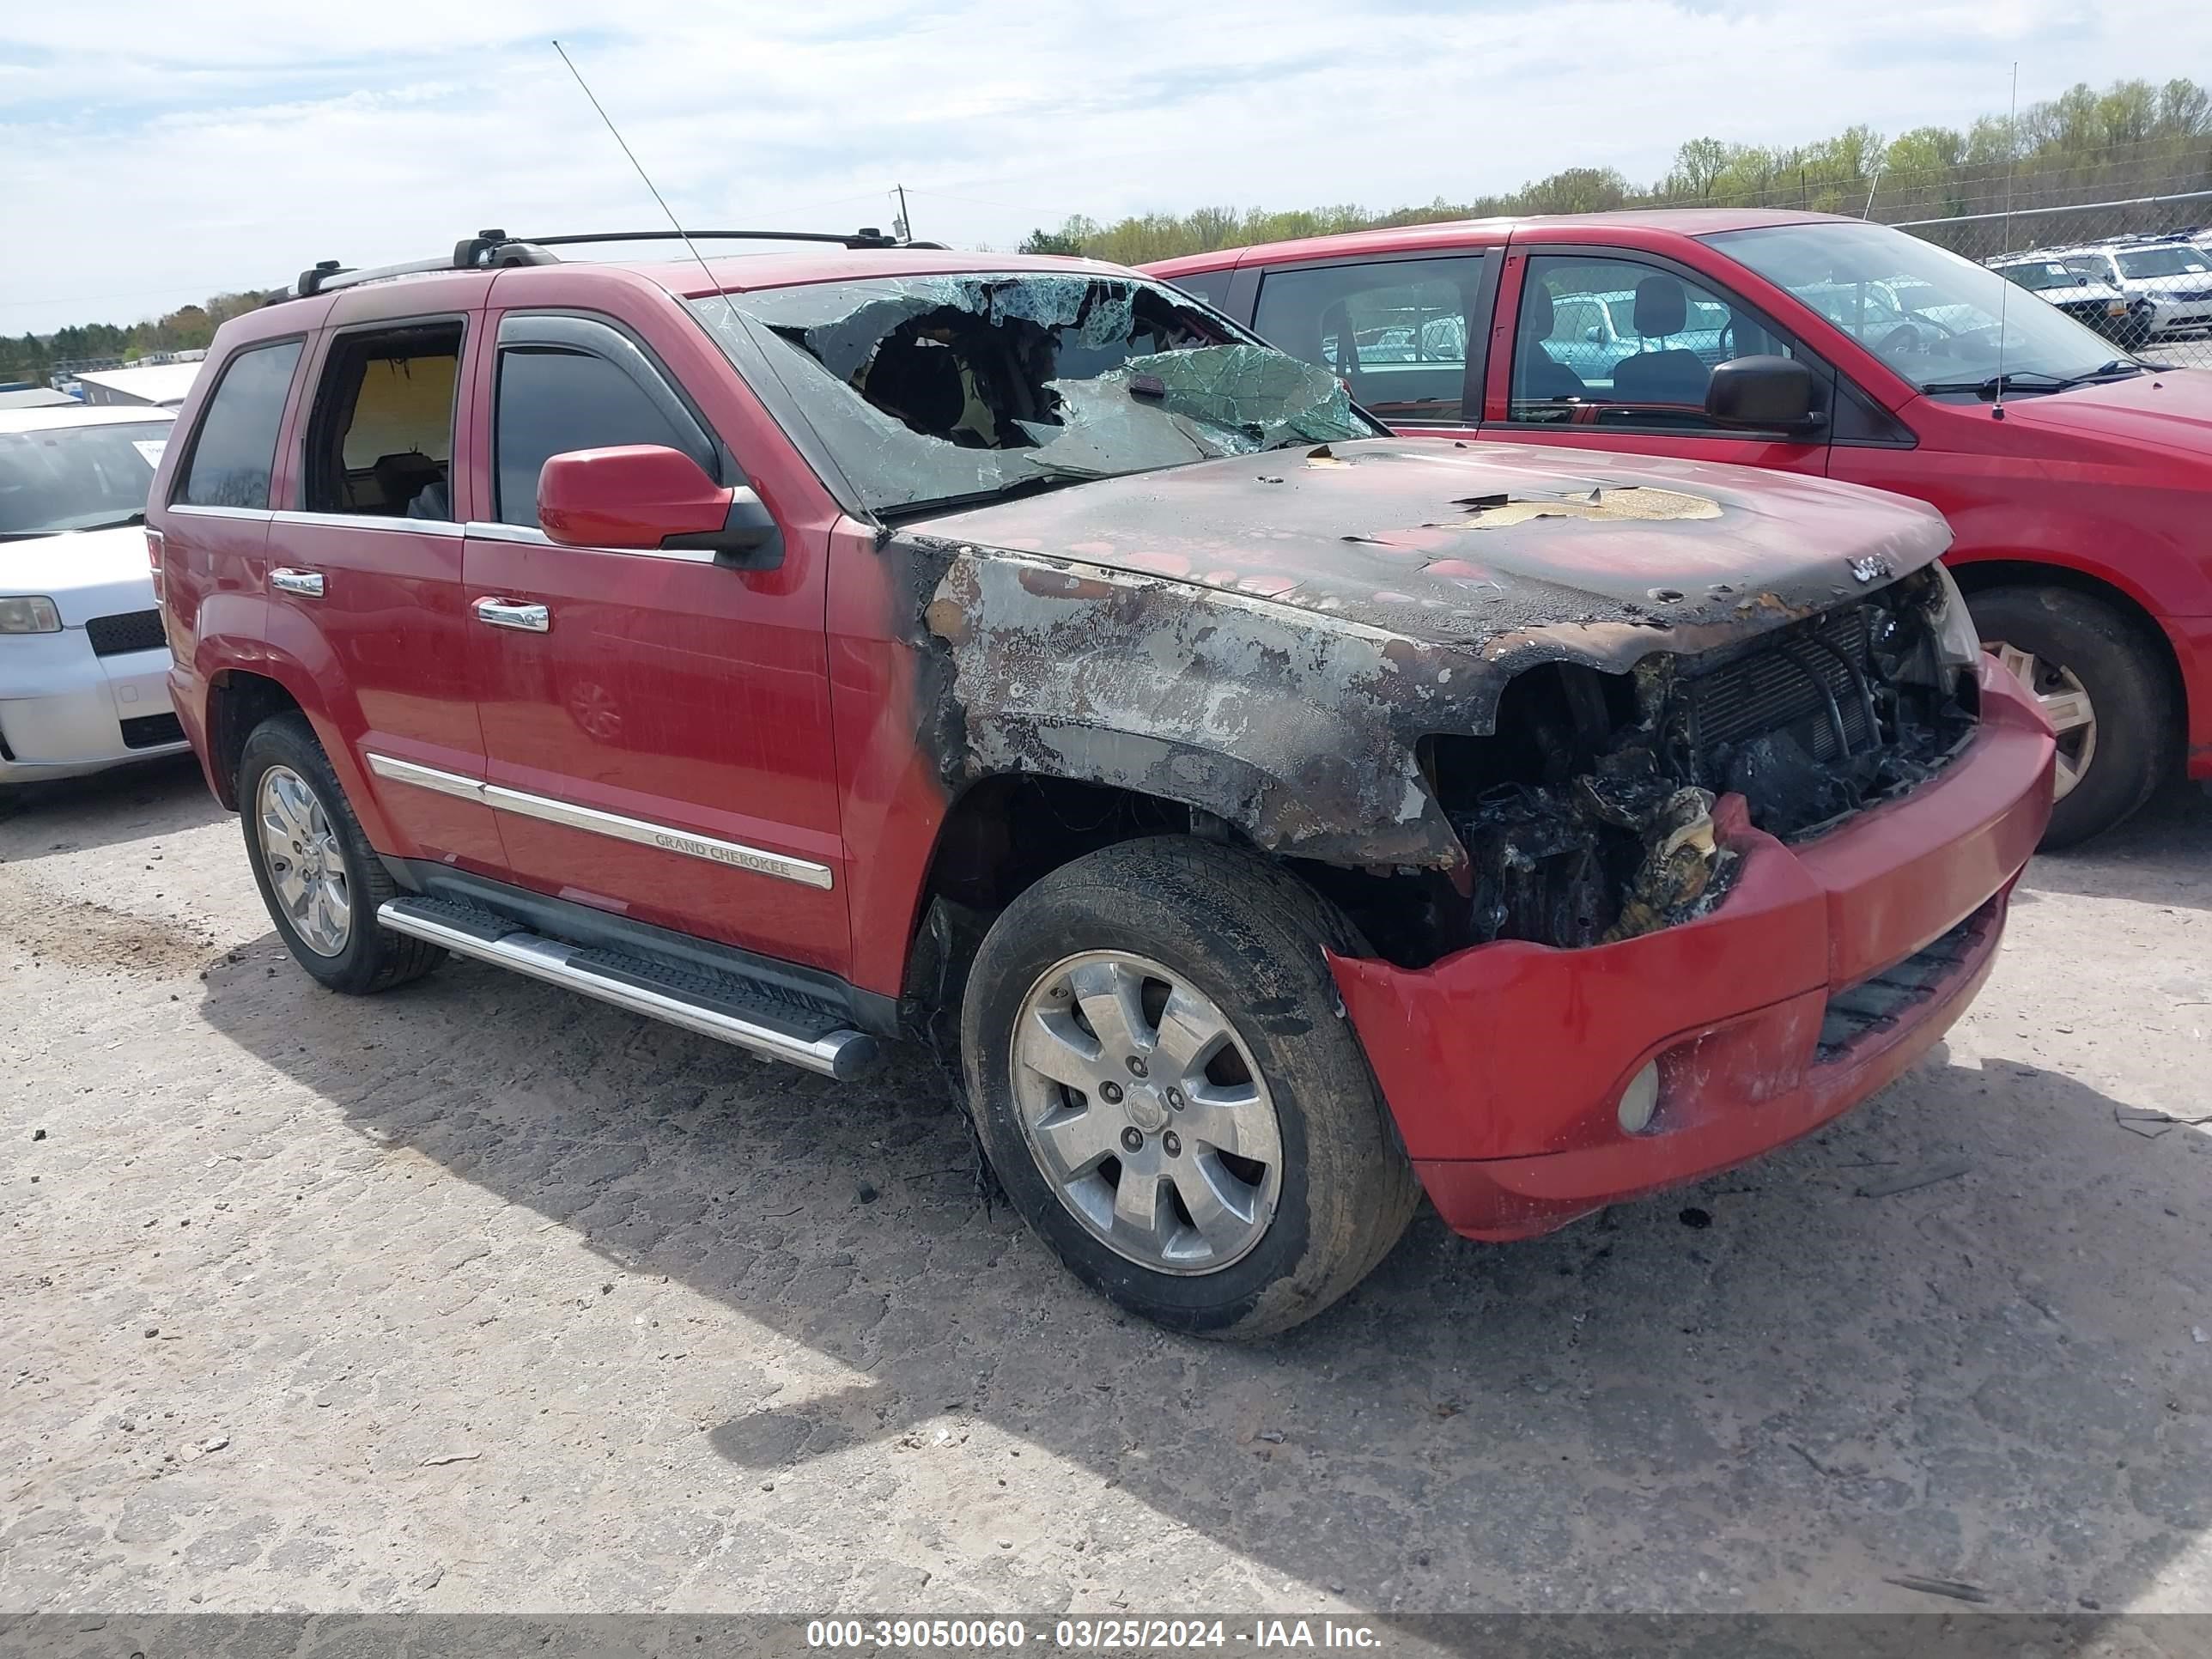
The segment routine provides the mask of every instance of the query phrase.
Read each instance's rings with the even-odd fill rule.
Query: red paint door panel
[[[491,784],[533,798],[502,804],[498,813],[515,879],[556,896],[836,971],[843,966],[846,941],[819,584],[804,596],[763,595],[743,574],[702,556],[563,548],[538,540],[498,540],[480,525],[466,544],[470,594],[544,607],[545,631],[470,623]],[[586,829],[550,817],[562,805],[626,820]],[[744,867],[746,851],[795,862],[784,874]]]

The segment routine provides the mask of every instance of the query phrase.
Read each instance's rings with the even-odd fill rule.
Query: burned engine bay
[[[1636,936],[1702,915],[1727,892],[1736,860],[1716,842],[1711,812],[1723,793],[1743,796],[1752,826],[1785,842],[1808,839],[1856,812],[1926,781],[1966,744],[1978,720],[1972,672],[1943,662],[1936,641],[1943,587],[1932,570],[1913,574],[1866,600],[1814,615],[1736,648],[1692,658],[1650,655],[1626,675],[1565,662],[1526,673],[1506,689],[1493,736],[1432,738],[1425,758],[1447,817],[1468,851],[1473,878],[1466,944],[1513,938],[1574,949]]]

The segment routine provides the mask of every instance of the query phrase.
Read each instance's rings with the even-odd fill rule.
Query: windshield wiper
[[[2063,391],[2081,385],[2110,379],[2130,378],[2143,372],[2141,365],[2128,360],[2113,360],[2097,369],[2067,378],[2034,370],[2014,370],[1975,381],[1933,382],[1922,388],[1926,394],[1972,392],[1985,398],[1993,398],[2000,390],[2043,392]]]
[[[989,489],[901,503],[878,509],[877,517],[886,521],[919,515],[951,512],[1098,479],[1103,474],[1073,470],[1042,471],[1008,480]]]
[[[144,525],[146,514],[143,509],[113,520],[99,521],[74,527],[82,531],[94,531]]]

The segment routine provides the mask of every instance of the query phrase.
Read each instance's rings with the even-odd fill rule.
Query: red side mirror
[[[708,537],[724,530],[736,492],[716,483],[690,457],[666,447],[636,444],[554,454],[543,465],[538,488],[538,520],[548,538],[560,544],[627,549],[658,549],[672,538]]]

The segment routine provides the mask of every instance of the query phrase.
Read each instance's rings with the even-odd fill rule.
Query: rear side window
[[[1361,265],[1286,269],[1268,272],[1262,282],[1254,326],[1270,344],[1332,371],[1356,400],[1387,421],[1417,423],[1462,422],[1469,318],[1484,266],[1482,253],[1384,261]]]
[[[289,391],[303,344],[295,339],[246,350],[230,360],[202,418],[181,489],[173,498],[176,504],[250,508],[268,508],[276,441]]]
[[[704,439],[696,427],[686,433],[624,369],[597,355],[569,349],[526,347],[502,349],[500,360],[495,429],[499,520],[511,525],[537,526],[537,486],[544,464],[553,454],[619,445],[659,445],[698,457]]]

